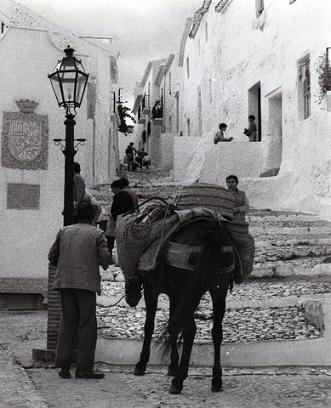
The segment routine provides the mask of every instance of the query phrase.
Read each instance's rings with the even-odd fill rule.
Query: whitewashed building
[[[48,269],[47,253],[58,229],[62,224],[64,176],[64,156],[59,148],[54,145],[53,138],[65,138],[65,113],[63,109],[59,109],[47,75],[52,72],[58,60],[64,57],[63,50],[68,44],[76,50],[75,55],[82,60],[83,65],[90,76],[84,101],[76,116],[75,137],[86,139],[86,144],[79,147],[75,160],[80,162],[83,176],[89,186],[95,183],[107,182],[114,176],[119,165],[117,132],[118,118],[114,108],[113,91],[117,91],[117,63],[110,50],[99,44],[84,40],[53,25],[26,8],[11,0],[2,0],[0,4],[0,87],[1,91],[0,106],[1,145],[0,200],[0,222],[1,226],[0,249],[1,255],[0,278],[0,294],[7,291],[7,284],[18,278],[25,290],[29,291],[29,285],[25,285],[23,278],[46,278]]]
[[[298,210],[318,213],[324,216],[331,210],[331,170],[331,114],[326,107],[326,98],[320,97],[321,91],[318,72],[321,59],[331,44],[331,2],[323,0],[313,5],[310,0],[217,0],[205,0],[194,16],[183,50],[182,101],[182,115],[180,127],[184,132],[184,139],[175,138],[174,167],[175,179],[198,178],[202,181],[223,184],[227,174],[237,174],[241,180],[241,187],[247,191],[252,205],[256,207]],[[243,133],[249,113],[255,115],[260,142],[250,143]],[[212,138],[220,122],[228,123],[227,136],[235,138],[232,142],[213,145]],[[188,157],[194,164],[187,163]]]
[[[179,63],[179,53],[174,54],[170,54],[164,67],[160,89],[160,99],[162,102],[163,111],[162,109],[163,118],[159,146],[159,167],[164,170],[173,170],[174,146],[174,137],[177,136],[182,135],[182,130],[180,129],[181,105],[180,100],[182,92],[181,87],[182,68]]]
[[[155,166],[164,170],[172,170],[174,165],[174,140],[175,136],[183,136],[183,131],[182,127],[183,104],[181,100],[183,92],[182,85],[183,54],[185,42],[191,25],[192,19],[188,18],[185,25],[178,53],[170,54],[167,59],[150,62],[147,66],[141,82],[136,85],[135,94],[135,100],[133,111],[136,115],[137,123],[135,127],[135,137],[136,143],[139,147],[143,147],[149,151],[152,157],[152,161]],[[147,96],[151,94],[151,98]]]
[[[141,81],[137,83],[134,95],[135,99],[132,111],[135,116],[136,122],[134,133],[135,147],[142,148],[150,155],[153,166],[158,167],[159,165],[159,153],[160,137],[163,124],[162,115],[162,101],[160,98],[160,88],[166,63],[166,59],[162,59],[160,60],[150,61],[146,68]],[[158,114],[153,113],[157,103],[159,107]]]

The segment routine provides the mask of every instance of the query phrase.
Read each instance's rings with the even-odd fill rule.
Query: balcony
[[[138,124],[144,124],[146,123],[146,119],[144,115],[143,116],[141,112],[142,110],[140,105],[137,111],[137,120]]]
[[[163,122],[163,105],[161,100],[157,100],[152,110],[152,115],[154,123],[154,125],[158,125],[162,126]]]
[[[145,115],[150,116],[151,112],[151,107],[149,105],[149,95],[144,95],[141,106],[142,110],[142,114]]]

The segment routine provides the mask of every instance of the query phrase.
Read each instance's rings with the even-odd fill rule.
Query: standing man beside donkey
[[[64,227],[58,232],[56,239],[49,252],[48,258],[50,263],[56,266],[56,271],[53,288],[61,291],[61,301],[62,313],[57,346],[55,362],[56,367],[61,368],[59,375],[63,378],[71,378],[70,369],[73,358],[76,336],[78,340],[78,345],[76,378],[97,379],[103,378],[104,374],[93,371],[97,334],[96,309],[96,292],[100,293],[100,283],[99,264],[106,270],[111,261],[107,246],[106,238],[102,230],[92,225],[95,214],[95,210],[89,201],[83,200],[78,204],[77,211],[78,223]]]

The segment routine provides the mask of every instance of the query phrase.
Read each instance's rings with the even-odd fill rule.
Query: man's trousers
[[[55,367],[66,368],[70,368],[73,358],[74,351],[76,343],[76,338],[78,341],[77,364],[77,370],[84,371],[89,371],[93,370],[97,335],[96,308],[96,296],[95,292],[79,289],[61,289],[61,296],[62,314],[60,327],[58,337],[55,362]]]

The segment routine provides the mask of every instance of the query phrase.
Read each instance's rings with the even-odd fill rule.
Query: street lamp
[[[63,59],[58,61],[53,73],[48,75],[59,107],[64,107],[66,111],[66,119],[64,123],[66,127],[65,139],[55,139],[54,142],[63,146],[62,150],[65,156],[65,175],[64,198],[64,226],[69,225],[73,223],[73,188],[74,166],[74,156],[77,150],[75,146],[74,132],[76,109],[81,106],[89,75],[85,71],[81,61],[74,56],[74,49],[69,46],[64,51],[65,55]],[[84,142],[85,140],[77,138],[78,144]],[[61,141],[65,142],[64,147],[61,143]]]
[[[59,107],[64,107],[66,119],[64,123],[66,127],[65,135],[65,139],[54,139],[55,146],[60,146],[65,156],[64,209],[63,213],[64,217],[63,222],[65,226],[73,223],[73,195],[74,173],[74,158],[78,144],[84,144],[85,138],[74,139],[74,132],[76,109],[81,106],[89,75],[85,71],[80,60],[74,56],[74,50],[69,45],[64,51],[65,55],[63,59],[58,61],[53,73],[48,75]],[[54,358],[61,316],[61,302],[60,293],[52,288],[56,270],[55,266],[49,265],[48,284],[48,312],[47,335],[47,350],[33,350],[33,356],[35,360],[53,360]]]

